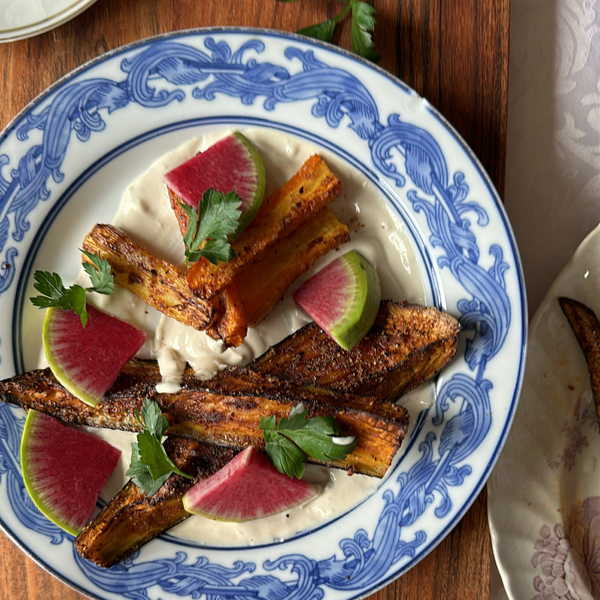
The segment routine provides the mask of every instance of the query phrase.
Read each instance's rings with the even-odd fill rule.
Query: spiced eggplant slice
[[[265,199],[253,220],[240,236],[232,245],[236,255],[234,259],[214,265],[205,259],[201,259],[192,265],[187,274],[189,285],[201,298],[210,299],[226,287],[250,265],[262,259],[269,248],[274,246],[291,234],[302,224],[316,215],[342,192],[343,186],[326,164],[318,155],[313,155],[306,161],[295,175],[269,197]]]
[[[354,451],[343,459],[328,463],[334,466],[373,476],[383,477],[406,433],[409,413],[403,407],[381,403],[376,399],[313,387],[308,387],[267,377],[250,371],[236,371],[202,382],[192,381],[192,387],[185,384],[178,393],[160,394],[146,381],[123,386],[123,380],[131,382],[131,374],[120,375],[112,388],[94,408],[84,404],[62,387],[48,369],[31,372],[0,382],[0,400],[49,414],[67,423],[137,432],[142,428],[134,412],[140,410],[145,398],[155,400],[170,424],[167,435],[178,436],[199,441],[239,448],[251,445],[263,448],[265,441],[259,426],[261,418],[275,415],[277,419],[288,416],[293,406],[303,401],[310,417],[325,415],[333,416],[340,424],[345,435],[355,436],[358,442]]]
[[[559,297],[558,301],[564,313],[567,318],[583,352],[586,360],[589,372],[592,391],[596,407],[596,412],[599,425],[600,425],[600,323],[594,312],[587,306],[575,300],[564,297]]]
[[[150,540],[192,515],[184,509],[182,499],[186,492],[198,481],[209,477],[225,466],[236,454],[237,450],[174,437],[167,439],[164,445],[168,454],[180,470],[194,477],[194,481],[178,475],[171,475],[155,494],[148,497],[130,480],[124,487],[90,523],[83,529],[74,542],[75,547],[81,556],[103,567],[108,568],[118,563]]]
[[[181,273],[177,267],[164,260],[157,258],[123,232],[110,224],[96,224],[84,239],[83,249],[92,254],[96,254],[109,263],[116,285],[133,293],[149,305],[166,315],[197,330],[204,330],[216,319],[221,308],[217,298],[213,301],[208,301],[199,297],[190,289],[185,275]],[[90,262],[89,258],[83,253],[82,260]]]
[[[460,325],[453,317],[432,307],[387,301],[382,303],[374,324],[368,334],[350,351],[344,350],[319,327],[312,322],[270,349],[246,368],[262,374],[351,393],[373,396],[386,401],[394,401],[404,394],[436,376],[443,367],[451,361],[457,350]]]

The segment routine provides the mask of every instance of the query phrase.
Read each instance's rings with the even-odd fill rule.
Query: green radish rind
[[[74,383],[70,377],[66,374],[56,356],[52,351],[52,344],[51,339],[54,322],[53,318],[61,309],[55,307],[47,309],[43,325],[42,334],[43,345],[47,361],[52,372],[61,385],[80,400],[93,407],[98,404],[99,399],[89,394]]]
[[[239,132],[234,132],[232,135],[238,139],[243,145],[247,151],[257,171],[257,186],[252,204],[244,207],[240,218],[238,227],[235,233],[232,237],[232,241],[236,240],[254,218],[262,203],[266,185],[266,175],[263,161],[257,149],[251,141]]]
[[[20,459],[23,479],[26,489],[35,505],[43,515],[56,525],[71,535],[76,536],[80,533],[82,526],[66,521],[61,514],[50,506],[50,500],[46,498],[36,482],[36,475],[40,476],[33,466],[35,462],[32,458],[33,451],[31,442],[37,438],[37,430],[47,431],[44,426],[44,419],[52,419],[54,418],[32,409],[28,413],[22,436],[20,450]],[[113,448],[113,458],[108,460],[109,467],[100,481],[98,492],[116,466],[120,452]],[[88,439],[94,439],[94,447],[96,450],[100,446],[110,446],[105,442],[96,438],[87,433],[73,430],[73,434],[82,437],[88,436]],[[63,481],[65,486],[76,482]],[[68,429],[65,425],[59,424],[66,430]],[[94,504],[98,498],[94,497]]]
[[[29,463],[27,440],[31,438],[34,434],[38,412],[34,410],[29,410],[23,431],[20,449],[20,459],[23,479],[26,489],[35,505],[48,519],[68,533],[74,536],[78,535],[79,531],[76,527],[66,523],[53,511],[48,508],[42,497],[37,491],[36,486],[31,477],[30,472],[27,466]]]
[[[374,322],[379,309],[381,298],[381,287],[378,273],[366,259],[355,250],[339,258],[345,259],[353,276],[358,283],[357,292],[354,303],[341,322],[331,328],[330,334],[343,349],[349,350],[353,347],[367,334]]]
[[[355,251],[350,251],[329,264],[301,286],[293,295],[295,300],[315,321],[333,339],[345,350],[350,350],[367,334],[374,322],[379,309],[381,298],[381,288],[379,276],[376,270],[362,255]],[[318,304],[325,304],[328,300],[348,303],[335,320],[320,319]],[[343,282],[338,282],[341,288],[332,292],[330,277],[338,274],[343,271]]]
[[[90,406],[96,406],[101,399],[104,393],[113,382],[121,368],[134,356],[146,339],[146,334],[130,324],[88,305],[88,321],[85,329],[80,323],[79,318],[74,312],[55,307],[47,309],[42,331],[43,348],[51,370],[58,381],[72,394]],[[91,337],[93,333],[88,333],[88,338],[84,340],[77,340],[77,335],[70,338],[71,343],[80,342],[79,348],[84,350],[84,358],[94,361],[92,370],[109,369],[110,376],[103,382],[105,386],[94,395],[94,389],[86,389],[79,382],[85,383],[85,369],[90,366],[90,362],[82,369],[70,372],[61,361],[60,352],[55,351],[61,346],[60,335],[60,328],[64,321],[65,315],[75,316],[75,327],[81,327],[81,334],[96,330],[98,337]],[[105,333],[112,335],[112,347],[107,347],[103,342],[99,345],[94,342]]]

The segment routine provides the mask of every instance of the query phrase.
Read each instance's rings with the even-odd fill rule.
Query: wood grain
[[[509,0],[374,0],[378,20],[375,41],[381,55],[380,66],[402,79],[432,103],[459,132],[478,157],[501,195],[504,189],[508,72]],[[295,3],[279,3],[274,0],[134,0],[101,0],[74,20],[53,31],[31,39],[0,45],[0,80],[4,82],[0,112],[0,127],[4,128],[30,102],[47,87],[82,63],[114,48],[141,38],[179,29],[208,26],[256,26],[292,31],[334,15],[340,6],[335,1],[305,0]],[[413,569],[372,596],[376,600],[481,600],[489,597],[490,544],[484,491],[451,534]],[[79,600],[84,597],[45,572],[0,532],[0,600]],[[346,48],[350,47],[349,23],[345,22],[336,34],[335,42]]]

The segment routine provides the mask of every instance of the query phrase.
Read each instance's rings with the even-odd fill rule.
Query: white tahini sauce
[[[365,256],[378,271],[382,286],[382,298],[424,303],[425,295],[416,260],[403,224],[381,200],[375,187],[345,161],[315,145],[294,136],[269,129],[254,128],[242,131],[257,147],[264,161],[267,179],[266,195],[270,194],[292,176],[310,155],[318,152],[344,185],[344,192],[329,207],[339,220],[349,225],[351,241],[317,261],[308,273],[297,281],[260,326],[251,330],[241,347],[222,351],[204,334],[162,315],[128,292],[121,289],[112,296],[94,295],[93,303],[108,312],[121,317],[147,332],[148,339],[139,356],[158,359],[163,379],[158,391],[176,391],[186,362],[190,364],[199,378],[208,378],[229,365],[244,365],[259,356],[270,347],[310,321],[309,317],[295,305],[290,293],[306,279],[341,253],[356,249]],[[321,485],[321,494],[304,505],[271,517],[245,523],[224,523],[193,516],[172,530],[172,534],[213,546],[245,546],[285,539],[301,531],[307,531],[350,510],[374,492],[380,484],[379,479],[358,475],[348,476],[345,471],[309,465],[305,477]],[[230,131],[222,131],[191,140],[161,157],[133,182],[125,192],[113,223],[154,254],[184,269],[184,249],[181,235],[162,180],[163,174],[213,144]],[[134,434],[104,430],[92,430],[123,450],[124,462],[112,476],[103,493],[105,499],[111,498],[124,484]],[[408,407],[413,421],[418,411],[431,402],[431,389],[427,387],[412,395]]]

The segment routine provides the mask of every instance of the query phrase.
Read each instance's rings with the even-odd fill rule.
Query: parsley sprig
[[[304,35],[327,42],[332,42],[336,24],[350,12],[352,16],[351,23],[351,43],[353,52],[375,63],[380,57],[375,48],[371,35],[375,28],[375,9],[370,5],[360,0],[338,0],[345,5],[335,17],[299,30],[296,32]],[[294,2],[298,0],[277,0],[281,2]]]
[[[321,416],[307,419],[308,412],[300,402],[290,413],[289,418],[282,417],[277,424],[274,414],[267,418],[262,417],[259,427],[263,432],[266,443],[266,452],[272,464],[281,472],[291,477],[301,478],[304,471],[304,464],[309,456],[317,460],[325,462],[343,458],[354,450],[357,442],[354,438],[350,443],[342,443],[346,440],[335,439],[341,435],[341,429],[339,423],[331,416]]]
[[[132,443],[132,455],[130,467],[126,473],[147,497],[154,495],[170,476],[175,473],[189,479],[193,477],[178,469],[166,452],[162,444],[162,438],[169,426],[167,418],[163,415],[157,403],[146,398],[142,406],[141,413],[136,408],[135,415],[144,428],[137,436],[137,442]]]
[[[179,202],[188,219],[187,231],[184,237],[186,264],[188,266],[203,257],[216,266],[219,261],[224,262],[235,258],[235,253],[229,241],[229,237],[235,233],[239,224],[241,200],[236,192],[232,192],[224,194],[210,187],[203,195],[197,210],[190,206]]]
[[[68,288],[65,287],[59,274],[39,270],[34,273],[34,288],[42,295],[30,298],[33,305],[40,308],[58,307],[65,310],[72,310],[80,316],[82,324],[86,326],[88,319],[88,314],[86,308],[86,292],[95,292],[107,295],[114,293],[114,280],[109,263],[97,255],[84,250],[80,250],[92,263],[82,263],[84,269],[90,278],[92,286],[87,288],[77,285],[73,285]]]

